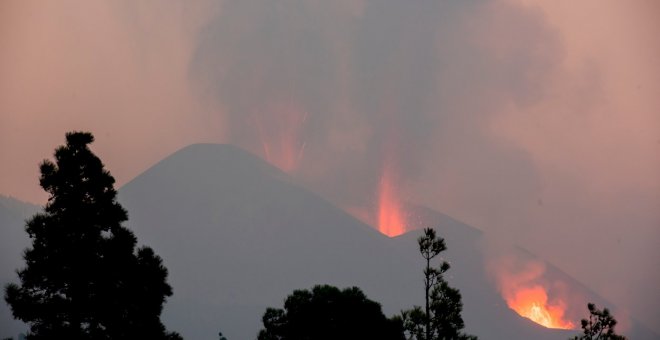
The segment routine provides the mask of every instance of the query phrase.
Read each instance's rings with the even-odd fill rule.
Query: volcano
[[[149,245],[163,258],[174,294],[165,305],[163,320],[168,328],[179,332],[187,339],[211,339],[221,332],[230,339],[254,339],[261,326],[261,317],[268,306],[281,307],[285,297],[295,289],[309,288],[316,284],[330,284],[340,287],[359,286],[370,299],[380,302],[387,316],[423,303],[422,262],[416,241],[421,232],[415,230],[391,239],[296,183],[290,176],[252,154],[230,145],[195,144],[178,151],[147,170],[119,190],[119,201],[129,212],[128,227],[135,231],[139,244]],[[417,207],[415,213],[424,224],[434,227],[440,236],[446,239],[448,250],[442,256],[453,265],[447,274],[450,284],[459,289],[463,297],[466,331],[483,339],[566,339],[579,331],[546,328],[518,315],[508,306],[496,284],[486,271],[487,258],[483,249],[484,235],[481,231],[428,208]],[[545,272],[572,287],[584,299],[601,305],[604,300],[556,268],[548,265]],[[2,247],[22,239],[18,244],[25,245],[27,237],[18,224],[20,219],[15,218],[2,227]],[[11,274],[21,263],[19,250],[13,248],[11,257],[1,263],[2,278],[17,281]],[[658,338],[639,326],[624,333],[636,339]],[[533,255],[518,248],[520,256],[533,260]],[[586,316],[586,303],[580,302],[581,316]],[[3,304],[0,316],[5,318],[10,314]],[[14,322],[10,335],[16,335]]]
[[[284,298],[295,289],[326,283],[341,287],[358,286],[371,298],[382,303],[384,311],[389,315],[422,303],[422,261],[418,254],[416,240],[420,232],[412,232],[393,238],[387,237],[301,186],[285,173],[257,157],[231,145],[196,144],[180,150],[125,185],[120,191],[120,202],[130,211],[129,223],[141,242],[151,245],[163,258],[170,271],[170,281],[175,291],[163,314],[168,326],[190,339],[211,338],[220,331],[231,339],[254,339],[260,327],[260,319],[267,306],[281,306]],[[481,245],[483,235],[479,230],[428,209],[424,209],[423,219],[447,240],[448,248],[445,258],[453,264],[447,279],[463,293],[464,315],[468,332],[487,338],[565,339],[577,332],[545,328],[519,316],[510,309],[485,271],[484,256]],[[603,300],[584,288],[581,294],[597,302]],[[564,275],[571,284],[580,285]]]

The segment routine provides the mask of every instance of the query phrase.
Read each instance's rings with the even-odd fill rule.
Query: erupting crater
[[[545,276],[545,265],[540,262],[505,257],[494,261],[490,265],[496,276],[499,289],[509,308],[521,316],[527,318],[544,327],[556,329],[575,329],[575,324],[566,318],[568,307],[566,302],[571,300],[566,297],[567,290],[560,288],[566,286],[559,282],[551,283]]]
[[[564,319],[565,305],[561,300],[553,305],[548,304],[548,296],[546,290],[541,286],[535,286],[528,288],[522,288],[514,292],[507,300],[507,305],[517,313],[522,316],[528,318],[536,323],[548,328],[561,329],[573,329],[575,325],[571,322]]]

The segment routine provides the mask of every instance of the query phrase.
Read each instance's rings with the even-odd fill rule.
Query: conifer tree
[[[582,319],[581,324],[583,331],[582,335],[570,339],[573,340],[625,340],[626,337],[616,334],[614,329],[617,322],[606,307],[603,311],[596,308],[595,304],[591,303],[588,303],[588,309],[590,313],[589,319]]]
[[[137,239],[131,231],[121,224],[127,220],[127,213],[117,201],[113,178],[96,155],[87,147],[94,139],[91,133],[73,132],[66,134],[66,145],[56,148],[54,162],[46,159],[40,166],[40,185],[50,196],[43,210],[27,221],[26,230],[33,244],[24,252],[25,267],[17,271],[21,284],[8,284],[5,289],[5,299],[11,308],[14,317],[27,323],[30,329],[27,339],[180,339],[179,334],[167,332],[159,319],[166,297],[171,296],[172,290],[166,281],[167,273],[160,257],[149,247],[136,248]]]
[[[449,286],[443,275],[450,267],[449,263],[443,260],[437,268],[432,264],[432,260],[447,249],[444,239],[437,237],[435,230],[431,228],[426,228],[423,235],[418,239],[419,250],[425,261],[424,275],[425,309],[416,306],[411,310],[403,311],[401,316],[408,340],[461,339],[476,339],[476,337],[462,333],[464,322],[461,316],[462,306],[460,291]]]

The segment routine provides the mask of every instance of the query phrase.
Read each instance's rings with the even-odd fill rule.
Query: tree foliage
[[[297,290],[285,299],[284,309],[268,308],[262,319],[264,327],[258,335],[258,340],[295,340],[300,339],[321,340],[342,339],[349,340],[368,339],[391,340],[404,340],[402,325],[398,319],[389,319],[383,314],[379,303],[369,300],[359,288],[355,287],[342,290],[332,286],[324,285],[319,285],[310,290]]]
[[[159,319],[165,299],[173,293],[166,281],[167,273],[160,257],[149,247],[136,248],[137,239],[131,231],[121,224],[127,220],[127,213],[117,201],[113,178],[99,159],[87,146],[95,140],[90,133],[74,132],[66,134],[66,145],[58,147],[55,152],[55,162],[45,160],[40,166],[40,185],[50,196],[43,210],[27,221],[26,230],[33,244],[24,253],[25,267],[17,271],[21,284],[8,284],[5,289],[5,299],[11,308],[14,317],[27,323],[30,329],[27,339],[180,339],[177,333],[168,333]]]
[[[588,303],[588,309],[590,313],[589,319],[581,319],[581,326],[583,330],[582,335],[571,338],[571,340],[625,340],[626,337],[616,334],[614,329],[617,322],[606,307],[602,311],[596,308],[595,304],[591,303]]]
[[[447,249],[444,239],[437,237],[435,230],[430,228],[426,228],[423,235],[418,239],[419,249],[421,254],[425,261],[424,277],[425,304],[424,309],[416,305],[412,310],[403,311],[401,317],[404,327],[407,340],[465,339],[476,339],[476,337],[462,333],[464,322],[461,316],[462,306],[460,291],[449,286],[443,275],[450,267],[449,263],[443,260],[438,267],[433,266],[432,262],[439,254]]]

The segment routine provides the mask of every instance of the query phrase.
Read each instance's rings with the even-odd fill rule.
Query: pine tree
[[[42,213],[35,214],[27,223],[26,230],[33,244],[24,252],[25,267],[17,271],[21,284],[9,284],[5,290],[5,299],[11,308],[14,317],[25,322],[31,327],[27,339],[179,339],[179,334],[167,332],[159,319],[165,299],[173,293],[166,281],[167,271],[160,258],[148,247],[136,248],[137,239],[131,231],[121,224],[127,220],[127,213],[116,200],[114,179],[88,147],[94,140],[90,133],[73,132],[66,134],[66,144],[56,149],[54,162],[46,160],[40,165],[40,185],[50,195]]]
[[[614,329],[617,322],[606,307],[603,311],[596,308],[595,304],[591,303],[588,303],[588,309],[590,313],[589,319],[582,319],[581,324],[583,331],[582,335],[570,339],[573,340],[625,340],[626,337],[616,334]]]
[[[411,310],[403,311],[401,316],[408,340],[461,339],[476,339],[476,337],[462,333],[464,322],[461,316],[462,306],[460,291],[449,286],[443,275],[450,267],[448,262],[442,261],[439,267],[434,267],[431,262],[434,258],[447,249],[444,239],[437,237],[435,230],[430,228],[426,228],[423,235],[418,240],[420,252],[425,261],[424,276],[425,300],[425,309],[416,306]]]

